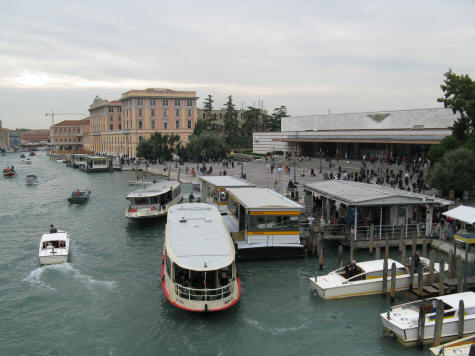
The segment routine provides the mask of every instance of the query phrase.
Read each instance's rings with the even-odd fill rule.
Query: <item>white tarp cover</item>
[[[461,205],[442,214],[446,216],[457,220],[471,224],[475,223],[475,208]]]

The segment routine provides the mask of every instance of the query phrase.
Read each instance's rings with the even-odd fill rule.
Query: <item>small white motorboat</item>
[[[429,343],[433,341],[435,323],[436,309],[438,303],[443,303],[444,313],[441,336],[441,339],[446,341],[456,339],[458,334],[459,314],[459,301],[464,300],[464,321],[463,336],[475,333],[475,292],[464,292],[454,294],[426,299],[399,305],[392,307],[388,312],[380,313],[380,319],[385,330],[396,337],[404,346],[412,346],[417,343],[419,314],[422,307],[426,308],[424,331],[424,343]]]
[[[33,184],[37,183],[38,178],[37,177],[36,175],[32,174],[28,174],[25,178],[25,182],[28,184]]]
[[[475,335],[470,335],[472,336],[465,337],[439,346],[435,346],[430,348],[431,354],[434,356],[444,355],[445,356],[470,356],[470,350],[475,347]]]
[[[22,164],[31,164],[32,162],[33,161],[28,158],[24,158],[26,159],[21,159],[20,162]]]
[[[68,260],[70,248],[70,243],[69,234],[64,231],[59,230],[54,233],[44,233],[41,238],[39,249],[39,254],[40,264],[43,265],[57,264],[67,262]]]
[[[384,259],[375,260],[356,263],[356,272],[353,276],[348,276],[344,267],[331,272],[328,275],[312,277],[310,279],[311,288],[314,294],[318,295],[324,299],[333,299],[375,294],[382,294]],[[396,263],[396,290],[404,290],[409,288],[410,271],[408,267],[401,263],[388,258],[388,289],[390,285],[390,276],[392,263]],[[430,261],[426,258],[420,256],[420,262],[423,266],[424,282],[428,280],[429,275]],[[438,279],[439,263],[434,263],[434,277]],[[418,277],[417,272],[414,276],[413,287],[417,287]]]
[[[56,159],[56,162],[59,163],[63,163],[66,161],[63,159]]]

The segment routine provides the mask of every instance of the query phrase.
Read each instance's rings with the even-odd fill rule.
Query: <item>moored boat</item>
[[[87,202],[89,198],[91,191],[86,189],[78,189],[74,191],[73,191],[68,199],[68,202],[74,204],[83,204]]]
[[[172,305],[187,311],[206,312],[217,311],[226,309],[237,303],[241,294],[240,280],[236,272],[234,244],[225,226],[220,213],[216,207],[205,203],[187,203],[173,206],[169,210],[165,232],[161,271],[162,289],[165,296]]]
[[[335,270],[324,276],[316,276],[310,278],[310,283],[313,293],[325,299],[334,299],[382,293],[383,285],[383,271],[384,259],[375,260],[356,263],[355,273],[349,274],[345,271],[345,267]],[[392,263],[396,263],[396,283],[395,287],[396,291],[401,290],[405,290],[409,288],[410,276],[409,268],[403,264],[392,259],[388,259],[388,269],[390,274]],[[423,267],[423,275],[424,281],[428,281],[429,275],[430,261],[426,258],[420,257],[420,262]],[[434,263],[434,276],[438,278],[439,267],[439,263]],[[416,287],[418,279],[416,272],[412,286]]]
[[[475,335],[471,335],[439,346],[435,346],[430,348],[431,354],[434,356],[444,355],[445,356],[468,356],[473,355],[473,349],[475,349]]]
[[[11,178],[16,177],[16,173],[13,167],[8,167],[4,169],[3,170],[3,176],[6,178]]]
[[[28,174],[25,178],[25,182],[28,184],[32,184],[37,183],[37,181],[38,179],[36,175],[32,174]]]
[[[444,296],[440,296],[399,305],[391,307],[389,311],[380,314],[380,319],[385,330],[393,335],[405,346],[411,346],[416,344],[418,339],[418,322],[421,309],[425,307],[424,339],[424,343],[429,343],[433,341],[435,324],[436,310],[438,303],[443,303],[443,313],[441,339],[448,341],[457,338],[459,322],[459,304],[462,299],[464,303],[464,318],[463,335],[470,335],[475,333],[475,292],[464,292]]]
[[[176,181],[162,181],[137,190],[127,195],[127,199],[129,203],[124,215],[129,218],[136,219],[152,218],[166,215],[170,207],[178,203],[182,200],[181,189],[180,183]]]
[[[39,257],[41,265],[46,265],[63,263],[68,261],[70,246],[69,234],[64,231],[58,230],[57,232],[51,233],[44,233],[41,238],[39,249]]]

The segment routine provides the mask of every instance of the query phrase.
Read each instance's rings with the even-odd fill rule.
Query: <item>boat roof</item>
[[[68,235],[67,232],[59,230],[58,231],[57,233],[44,233],[41,238],[41,242],[53,241],[62,240],[66,240],[68,239]]]
[[[172,206],[168,212],[166,231],[166,245],[167,253],[173,261],[182,267],[197,271],[215,270],[229,265],[233,262],[235,254],[234,246],[232,240],[219,211],[215,206],[204,203],[186,203]]]
[[[471,224],[475,223],[475,208],[473,207],[460,205],[460,206],[450,210],[443,213],[442,214],[460,221]]]
[[[161,181],[136,190],[128,194],[126,198],[138,198],[156,196],[167,192],[171,189],[181,184],[176,181]]]
[[[375,260],[360,262],[356,262],[357,266],[364,270],[367,274],[368,273],[383,271],[384,267],[384,259],[377,259],[379,260]],[[406,267],[401,263],[397,261],[390,259],[388,259],[388,271],[392,270],[391,269],[392,263],[396,263],[396,268],[401,268]]]
[[[215,186],[224,187],[254,187],[255,185],[251,183],[241,179],[231,176],[200,176],[199,179],[208,183]]]
[[[299,204],[268,188],[261,188],[251,187],[249,188],[229,189],[228,193],[232,195],[240,204],[249,209],[282,209],[303,210],[303,207]]]
[[[369,206],[392,205],[452,205],[452,201],[439,198],[423,194],[393,188],[386,186],[351,181],[339,180],[328,180],[328,181],[308,183],[304,185],[304,189],[340,202],[346,205],[353,206]]]
[[[459,301],[462,300],[464,301],[464,307],[465,309],[475,307],[475,293],[470,291],[466,292],[447,295],[443,296],[435,297],[435,299],[441,300],[446,304],[450,305],[453,308],[458,308],[459,306]]]

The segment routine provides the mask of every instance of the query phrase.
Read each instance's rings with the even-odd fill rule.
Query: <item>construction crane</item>
[[[52,127],[54,124],[54,116],[57,115],[79,115],[83,116],[86,114],[82,113],[56,113],[51,110],[51,112],[49,113],[45,113],[45,115],[46,117],[51,116],[52,123]]]

